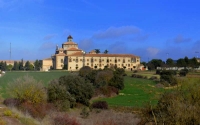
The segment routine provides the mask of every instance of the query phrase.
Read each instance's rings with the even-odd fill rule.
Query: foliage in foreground
[[[153,122],[157,124],[165,124],[169,125],[173,124],[182,125],[195,125],[200,123],[200,114],[199,116],[200,110],[200,86],[199,84],[200,80],[192,79],[189,80],[181,81],[183,84],[182,86],[176,89],[169,92],[164,93],[160,99],[156,107],[154,108],[150,105],[145,108],[144,109],[142,113],[143,115],[143,121],[142,119],[143,124],[149,122]]]
[[[48,87],[48,99],[51,103],[52,102],[58,106],[61,106],[61,110],[65,110],[71,107],[75,107],[75,103],[80,103],[84,105],[89,106],[89,101],[92,97],[94,92],[93,89],[92,85],[90,83],[86,83],[84,79],[79,76],[75,75],[65,75],[67,76],[62,76],[57,80],[52,80]]]
[[[112,69],[108,68],[96,70],[92,70],[90,67],[87,66],[83,67],[82,67],[79,72],[79,76],[80,76],[93,85],[95,89],[95,96],[102,95],[110,97],[113,93],[118,94],[118,91],[124,89],[124,78],[123,76],[125,73],[124,69],[118,68]]]
[[[35,80],[33,77],[27,75],[22,77],[21,77],[14,80],[10,83],[8,85],[7,90],[12,98],[16,98],[17,99],[21,101],[19,102],[23,102],[40,103],[45,102],[47,98],[46,92],[44,88],[43,84]]]

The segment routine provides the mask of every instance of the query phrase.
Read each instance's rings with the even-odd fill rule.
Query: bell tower
[[[73,40],[73,38],[70,34],[67,38],[67,42],[72,42]]]

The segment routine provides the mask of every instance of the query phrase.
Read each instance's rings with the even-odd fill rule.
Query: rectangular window
[[[109,59],[107,59],[107,63],[109,63]]]
[[[61,63],[63,63],[63,59],[61,59]]]

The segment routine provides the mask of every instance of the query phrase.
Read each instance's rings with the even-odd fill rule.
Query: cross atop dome
[[[67,41],[69,42],[72,42],[73,37],[70,35],[67,37]]]

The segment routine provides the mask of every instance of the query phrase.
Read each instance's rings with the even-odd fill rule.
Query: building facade
[[[78,70],[84,66],[88,66],[94,69],[103,69],[106,67],[114,67],[123,68],[126,70],[136,70],[141,68],[140,62],[140,58],[141,57],[130,54],[108,54],[96,53],[94,50],[88,53],[86,53],[82,50],[78,48],[78,44],[74,42],[72,36],[68,36],[67,40],[68,41],[63,43],[61,48],[60,49],[57,45],[56,49],[55,54],[52,55],[51,58],[45,59],[43,61],[43,70],[47,70],[51,68],[54,69],[63,69],[63,68],[71,71]]]

